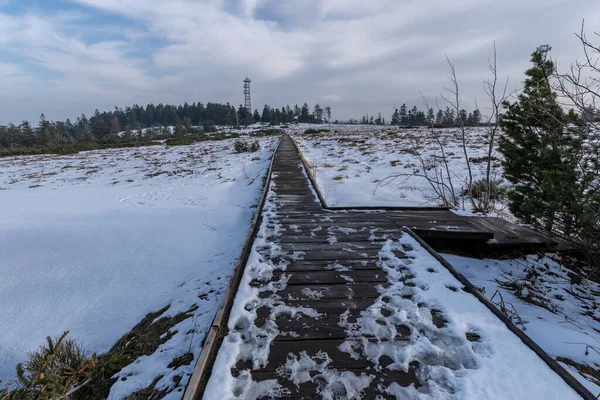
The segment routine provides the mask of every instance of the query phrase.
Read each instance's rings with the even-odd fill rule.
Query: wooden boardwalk
[[[455,238],[486,240],[493,239],[496,231],[480,224],[470,224],[466,218],[457,216],[446,210],[365,212],[335,211],[325,209],[313,191],[295,145],[289,136],[284,135],[273,160],[271,188],[269,194],[275,205],[276,212],[263,216],[263,225],[276,229],[278,233],[264,238],[280,250],[275,256],[266,251],[260,256],[277,266],[268,280],[253,280],[249,284],[259,289],[259,297],[264,300],[256,311],[256,318],[252,323],[255,327],[276,332],[272,340],[268,340],[268,361],[258,367],[251,359],[241,360],[230,370],[233,377],[248,373],[257,386],[274,380],[283,388],[286,399],[310,399],[321,398],[319,394],[325,384],[318,379],[303,379],[300,383],[290,368],[290,361],[299,361],[301,356],[323,361],[323,368],[342,376],[346,373],[354,377],[369,376],[370,382],[360,390],[361,399],[396,398],[384,390],[394,383],[402,387],[420,387],[419,370],[424,366],[415,361],[411,362],[407,372],[385,368],[394,362],[387,356],[382,356],[374,363],[364,356],[357,356],[346,348],[355,344],[359,347],[374,343],[381,345],[381,338],[359,331],[349,337],[349,327],[377,302],[376,313],[385,319],[391,314],[382,302],[382,290],[391,285],[388,274],[382,267],[381,249],[388,239],[399,240],[403,234],[401,227],[407,226],[424,236],[451,235]],[[392,326],[387,323],[394,336],[387,339],[392,346],[408,342],[415,328],[398,323]],[[327,387],[341,398],[356,398],[357,393],[347,393],[348,387],[332,387],[329,381]],[[447,323],[442,314],[434,309],[430,311],[432,323],[440,329]],[[399,280],[407,288],[416,286],[409,271],[406,267]],[[411,258],[398,246],[392,254],[399,259]],[[290,309],[308,309],[316,311],[317,315],[309,313],[289,313]],[[412,291],[408,290],[400,297],[404,300],[413,300]],[[450,342],[466,340],[463,333],[463,337],[447,338]],[[472,342],[480,339],[476,336],[467,334],[466,339]],[[316,366],[311,374],[312,378],[321,367]],[[295,355],[299,359],[291,360],[290,355]],[[432,332],[419,332],[426,336]],[[271,395],[262,398],[280,397]],[[432,365],[440,361],[432,360]]]
[[[278,298],[285,299],[285,306],[311,308],[324,316],[317,318],[301,315],[278,314],[266,307],[258,310],[255,326],[263,326],[270,320],[275,322],[281,333],[271,342],[268,363],[264,368],[253,369],[250,362],[240,362],[234,375],[243,370],[252,370],[252,379],[257,382],[275,379],[290,392],[289,399],[317,399],[318,383],[308,382],[297,385],[281,376],[281,368],[285,365],[289,353],[299,354],[304,351],[310,357],[315,357],[320,352],[326,352],[332,361],[327,367],[342,371],[349,371],[359,375],[372,365],[365,360],[357,360],[337,348],[348,338],[345,329],[338,324],[342,314],[349,310],[348,320],[353,321],[380,296],[376,286],[388,284],[386,274],[378,264],[382,241],[389,239],[398,239],[402,232],[393,221],[382,213],[331,212],[323,209],[313,193],[293,142],[288,136],[284,136],[274,160],[273,176],[274,190],[277,201],[277,222],[283,229],[283,234],[269,238],[288,254],[303,252],[299,260],[290,261],[285,271],[275,271],[272,281],[278,281],[284,273],[289,276],[285,289],[277,292]],[[411,384],[420,385],[412,369],[407,373],[399,371],[370,371],[375,380],[388,386],[393,382],[407,386]],[[378,392],[374,384],[365,390],[365,398],[375,398]],[[410,335],[408,328],[399,327],[398,332]],[[276,294],[265,290],[260,296],[267,297]],[[334,269],[331,265],[344,265],[343,271]],[[269,282],[255,282],[261,286]]]

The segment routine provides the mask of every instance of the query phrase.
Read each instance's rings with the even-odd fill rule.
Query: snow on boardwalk
[[[264,217],[236,297],[228,325],[230,331],[223,341],[204,394],[205,399],[319,398],[328,399],[386,398],[409,399],[574,399],[580,397],[476,298],[462,290],[462,285],[434,258],[410,236],[401,232],[397,225],[381,213],[330,212],[322,209],[311,191],[291,140],[286,135],[275,158],[272,181],[264,208]]]

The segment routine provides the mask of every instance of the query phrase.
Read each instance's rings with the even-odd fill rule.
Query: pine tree
[[[408,125],[408,116],[406,104],[403,104],[400,108],[399,114],[400,118],[400,125]]]
[[[567,214],[572,212],[577,199],[572,198],[581,192],[577,189],[576,162],[573,152],[579,145],[574,141],[566,128],[564,112],[558,103],[556,94],[551,88],[550,79],[554,71],[554,64],[547,56],[550,46],[541,46],[531,56],[532,67],[526,71],[526,78],[523,91],[514,103],[504,103],[506,110],[501,121],[501,126],[504,134],[499,141],[499,147],[505,158],[503,165],[506,178],[514,185],[509,194],[511,212],[525,222],[552,230],[560,219],[571,219]]]
[[[261,122],[261,116],[257,109],[255,109],[253,115],[254,123],[258,123]]]
[[[323,116],[324,112],[323,108],[321,108],[319,104],[317,104],[314,106],[313,115],[314,122],[318,123],[322,123],[323,121]]]
[[[426,121],[428,125],[433,125],[431,124],[435,123],[435,116],[433,108],[429,108]]]
[[[442,110],[440,109],[439,109],[436,115],[435,123],[438,124],[442,124],[444,120],[444,114]]]
[[[472,113],[472,118],[471,125],[474,126],[479,126],[481,123],[482,117],[480,111],[477,109],[475,109]]]
[[[381,113],[378,113],[378,117],[375,120],[375,124],[378,125],[382,125],[382,118]]]
[[[265,105],[263,109],[261,120],[261,122],[266,123],[270,123],[272,119],[271,110],[269,106],[267,105]]]
[[[455,124],[455,117],[454,110],[453,110],[448,107],[447,106],[443,113],[443,118],[442,123],[446,125],[450,126]]]
[[[312,122],[312,119],[310,113],[309,107],[307,103],[304,103],[300,111],[298,122],[303,123],[308,123]]]
[[[400,125],[400,117],[399,110],[396,108],[393,114],[391,121],[391,125]]]
[[[459,114],[456,122],[459,125],[465,126],[468,125],[468,115],[466,110],[462,109],[459,112]]]

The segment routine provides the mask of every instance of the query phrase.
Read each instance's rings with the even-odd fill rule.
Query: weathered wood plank
[[[351,249],[357,251],[369,249],[376,249],[380,250],[382,247],[382,243],[373,243],[367,240],[368,241],[350,241],[327,243],[298,242],[288,242],[279,244],[284,251],[314,251],[337,250]]]
[[[291,251],[286,254],[287,258],[297,257],[301,257],[301,259],[309,261],[316,260],[333,260],[356,259],[378,259],[379,249],[342,249],[338,250],[308,251],[297,251],[293,252]],[[299,255],[294,253],[303,253]]]
[[[378,259],[352,259],[348,260],[322,260],[306,261],[302,260],[298,261],[294,261],[287,265],[286,271],[290,272],[301,271],[308,271],[331,270],[342,267],[352,270],[381,270],[381,267],[377,263]]]
[[[366,298],[376,298],[380,296],[375,284],[371,283],[357,283],[351,284],[347,284],[301,285],[289,285],[284,289],[276,292],[277,295],[284,299],[310,300],[313,297],[305,289],[314,292],[321,292],[323,299],[350,299],[355,297]],[[260,293],[260,297],[268,297],[274,293],[270,291],[265,291]],[[381,283],[382,288],[389,285],[386,283]]]
[[[370,234],[352,234],[352,236],[338,233],[334,235],[335,239],[338,243],[355,242],[378,243],[380,247],[389,239],[392,240],[397,240],[402,236],[398,233],[391,233],[375,235],[373,240]],[[329,244],[331,236],[325,230],[325,234],[306,235],[306,236],[297,235],[273,236],[268,237],[267,239],[279,244],[292,243],[314,243]]]
[[[413,384],[418,389],[421,385],[416,375],[418,367],[418,362],[412,362],[408,372],[398,371],[393,371],[386,369],[381,371],[354,369],[350,368],[342,371],[351,372],[357,376],[366,375],[372,377],[371,384],[361,394],[361,398],[366,399],[398,400],[396,397],[386,393],[385,389],[394,383],[403,387],[407,387]],[[317,394],[323,390],[320,384],[319,374],[314,372],[310,375],[315,378],[307,382],[296,384],[289,379],[285,373],[267,372],[252,372],[252,379],[257,382],[274,379],[289,393],[288,398],[296,400],[315,400]],[[259,400],[265,400],[272,397],[263,397]]]
[[[377,282],[387,282],[386,273],[382,270],[378,271],[370,270],[342,271],[326,270],[320,271],[274,271],[272,279],[277,280],[284,274],[289,277],[288,285],[332,284],[339,284],[361,282],[359,283]]]

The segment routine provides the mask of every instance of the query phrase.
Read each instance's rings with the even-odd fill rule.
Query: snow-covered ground
[[[495,295],[494,302],[499,301],[498,290],[511,312],[513,306],[525,326],[525,332],[547,352],[555,358],[569,359],[597,371],[595,377],[562,361],[562,365],[594,394],[600,394],[600,285],[594,282],[585,280],[579,281],[576,274],[559,263],[556,254],[548,254],[542,257],[530,255],[523,259],[515,259],[503,260],[487,259],[480,260],[447,254],[442,255],[460,272],[475,285],[486,290],[484,294],[489,298]],[[513,320],[522,327],[516,316]]]
[[[289,128],[311,168],[311,172],[315,175],[321,193],[328,205],[340,207],[351,206],[423,206],[440,205],[426,179],[414,175],[421,172],[422,168],[417,154],[421,155],[427,167],[434,165],[434,160],[440,161],[441,151],[438,143],[428,128],[408,129],[390,126],[330,125],[297,125]],[[457,194],[466,186],[467,167],[459,136],[459,129],[435,129],[435,133],[443,147]],[[485,176],[486,163],[483,158],[487,156],[487,142],[485,128],[467,128],[468,152],[473,170],[474,181]],[[501,154],[495,152],[492,158],[492,177],[501,178],[502,170],[500,164]],[[330,131],[314,134],[302,134],[308,127],[316,129],[327,129]],[[385,179],[393,175],[399,176],[393,180]]]
[[[171,329],[175,334],[152,355],[140,358],[120,374],[128,378],[113,385],[110,398],[118,399],[149,385],[156,376],[165,375],[156,386],[163,388],[171,386],[174,375],[183,376],[180,386],[185,385],[194,363],[174,369],[166,368],[173,358],[191,351],[197,358],[204,334],[213,317],[247,233],[276,138],[260,138],[261,148],[259,153],[233,154],[233,141],[204,142],[188,146],[169,147],[159,146],[86,152],[65,156],[48,155],[4,158],[0,159],[0,317],[0,380],[14,379],[16,363],[25,361],[27,353],[43,343],[47,335],[58,335],[67,329],[88,351],[105,352],[148,313],[170,306],[163,316],[171,316],[188,311],[193,315]]]

